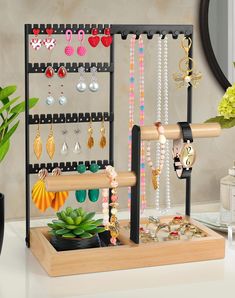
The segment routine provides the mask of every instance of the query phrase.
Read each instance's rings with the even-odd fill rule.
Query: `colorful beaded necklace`
[[[128,129],[129,133],[128,138],[128,148],[129,152],[128,157],[128,170],[131,171],[131,162],[132,132],[132,128],[134,124],[134,117],[135,87],[135,68],[134,70],[135,62],[135,49],[136,35],[132,35],[130,42],[130,57],[129,80],[129,125]],[[138,42],[138,51],[139,73],[139,122],[140,126],[144,126],[144,46],[142,36],[140,36]],[[140,176],[141,182],[141,196],[140,194],[141,200],[141,207],[142,213],[146,207],[145,183],[145,161],[144,144],[145,143],[141,142],[141,172]],[[128,207],[130,207],[131,201],[131,188],[128,188]]]

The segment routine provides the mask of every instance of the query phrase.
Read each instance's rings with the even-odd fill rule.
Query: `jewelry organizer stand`
[[[53,28],[53,35],[64,34],[67,29],[71,29],[74,35],[80,29],[84,30],[85,34],[90,34],[92,29],[97,26],[99,33],[103,33],[104,29],[109,27],[109,24],[103,25],[84,25],[44,24],[37,25],[25,24],[25,96],[26,107],[25,112],[25,145],[26,149],[25,158],[26,162],[25,167],[26,195],[26,245],[30,248],[30,203],[31,199],[30,190],[30,175],[38,173],[40,169],[45,168],[51,173],[54,167],[59,167],[63,172],[76,171],[78,164],[85,164],[88,170],[91,163],[97,163],[100,167],[100,169],[104,169],[107,164],[113,164],[113,144],[114,140],[113,136],[114,132],[113,128],[114,112],[114,79],[113,75],[114,71],[114,43],[111,44],[110,49],[110,61],[103,63],[98,62],[84,63],[79,62],[75,63],[29,63],[29,36],[33,34],[33,28],[40,28],[40,34],[46,34],[46,28]],[[60,66],[64,66],[68,73],[78,73],[78,68],[83,66],[86,72],[90,72],[90,68],[94,66],[97,67],[97,72],[106,72],[110,74],[109,95],[109,112],[75,113],[46,114],[39,114],[29,115],[29,74],[43,74],[48,66],[52,66],[55,72],[59,69]],[[30,164],[29,157],[30,144],[29,139],[29,129],[30,125],[39,124],[41,125],[53,123],[53,125],[63,123],[73,123],[90,122],[90,120],[93,122],[100,122],[103,120],[109,122],[109,160],[96,160],[86,161],[61,162],[34,164]]]
[[[76,122],[86,118],[86,114],[80,116],[75,114],[45,115],[30,117],[28,109],[28,74],[30,69],[45,69],[45,65],[36,65],[32,68],[26,62],[26,172],[26,227],[27,231],[26,240],[28,247],[31,234],[31,250],[49,275],[56,276],[134,268],[186,262],[224,258],[224,239],[218,234],[198,223],[190,219],[190,200],[191,178],[186,178],[186,191],[185,212],[187,219],[206,233],[207,237],[198,239],[170,241],[159,243],[139,243],[140,209],[140,146],[141,140],[157,140],[158,136],[154,126],[133,127],[132,136],[132,172],[118,173],[119,187],[131,186],[131,210],[130,233],[125,227],[129,222],[120,220],[121,228],[119,239],[122,245],[114,247],[108,247],[80,250],[57,252],[49,241],[48,227],[30,229],[30,217],[29,174],[38,172],[42,165],[30,166],[28,161],[29,149],[28,129],[30,122],[38,123],[39,119],[49,123],[63,123],[67,118],[72,122]],[[168,33],[176,40],[181,33],[187,38],[193,39],[193,25],[111,25],[111,35],[120,34],[122,39],[126,39],[128,34],[136,34],[137,40],[141,34],[146,34],[149,40],[156,34],[161,34],[163,39]],[[102,188],[110,186],[108,178],[102,173],[78,175],[68,175],[46,178],[47,190],[52,191]],[[113,158],[113,118],[114,88],[114,42],[110,49],[110,114],[106,116],[110,118],[110,159],[108,163],[112,164]],[[191,125],[194,138],[201,137],[214,137],[220,135],[220,127],[216,124]],[[56,34],[64,34],[66,29],[71,29],[74,33],[83,28],[88,35],[94,25],[71,25],[53,25]],[[165,129],[165,134],[168,139],[180,138],[181,134],[178,125],[167,125]],[[189,83],[187,90],[187,122],[192,123],[192,87]],[[25,25],[26,37],[25,41],[26,49],[26,61],[28,61],[28,34],[32,34],[32,25]],[[77,164],[66,164],[58,165],[65,171],[74,171]],[[59,164],[46,164],[50,170]],[[192,46],[188,55],[192,58]],[[100,161],[103,167],[107,161]],[[163,221],[170,220],[166,216]],[[40,25],[40,29],[46,28]],[[147,222],[143,218],[142,223]],[[93,115],[99,117],[98,113]],[[100,24],[98,28],[103,28]]]

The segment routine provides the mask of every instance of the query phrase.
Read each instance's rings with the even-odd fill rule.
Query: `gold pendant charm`
[[[53,158],[55,151],[55,144],[54,137],[53,133],[52,124],[51,125],[50,130],[47,141],[46,145],[46,149],[48,154],[51,160]]]
[[[38,126],[36,136],[34,140],[33,146],[34,152],[35,155],[38,160],[40,159],[42,152],[42,142],[40,134],[39,125],[38,123]]]
[[[152,183],[154,190],[157,190],[159,186],[158,183],[158,175],[160,174],[160,170],[158,169],[153,169],[152,172]]]
[[[196,72],[195,69],[195,60],[190,57],[189,56],[189,51],[192,45],[192,41],[191,38],[186,38],[184,37],[181,42],[181,45],[185,52],[185,56],[179,61],[179,68],[180,72],[178,73],[174,73],[173,76],[174,81],[175,81],[178,88],[185,86],[191,85],[195,87],[197,86],[202,77],[202,76],[201,72]],[[186,41],[188,44],[184,43]]]
[[[92,122],[91,120],[89,125],[88,132],[88,139],[87,146],[90,150],[94,145],[93,130],[92,126]]]
[[[106,143],[105,128],[104,124],[104,120],[103,118],[100,130],[101,135],[100,142],[100,148],[103,148],[101,149],[105,148],[107,141]]]

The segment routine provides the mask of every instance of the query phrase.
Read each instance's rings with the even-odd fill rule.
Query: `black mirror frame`
[[[209,9],[210,0],[201,0],[200,4],[199,15],[199,22],[201,38],[202,43],[205,55],[207,59],[209,65],[212,71],[218,82],[224,90],[225,90],[232,85],[230,83],[221,69],[219,65],[213,50],[210,38],[209,29],[208,15]]]

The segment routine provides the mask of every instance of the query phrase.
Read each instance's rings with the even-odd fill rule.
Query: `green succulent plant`
[[[64,210],[56,213],[58,218],[57,220],[52,220],[52,223],[48,223],[48,226],[52,229],[48,232],[52,235],[56,236],[60,236],[64,238],[92,238],[95,234],[104,232],[106,228],[101,227],[103,220],[101,219],[94,220],[95,212],[86,213],[81,207],[76,209],[70,208],[72,207],[68,207]]]

